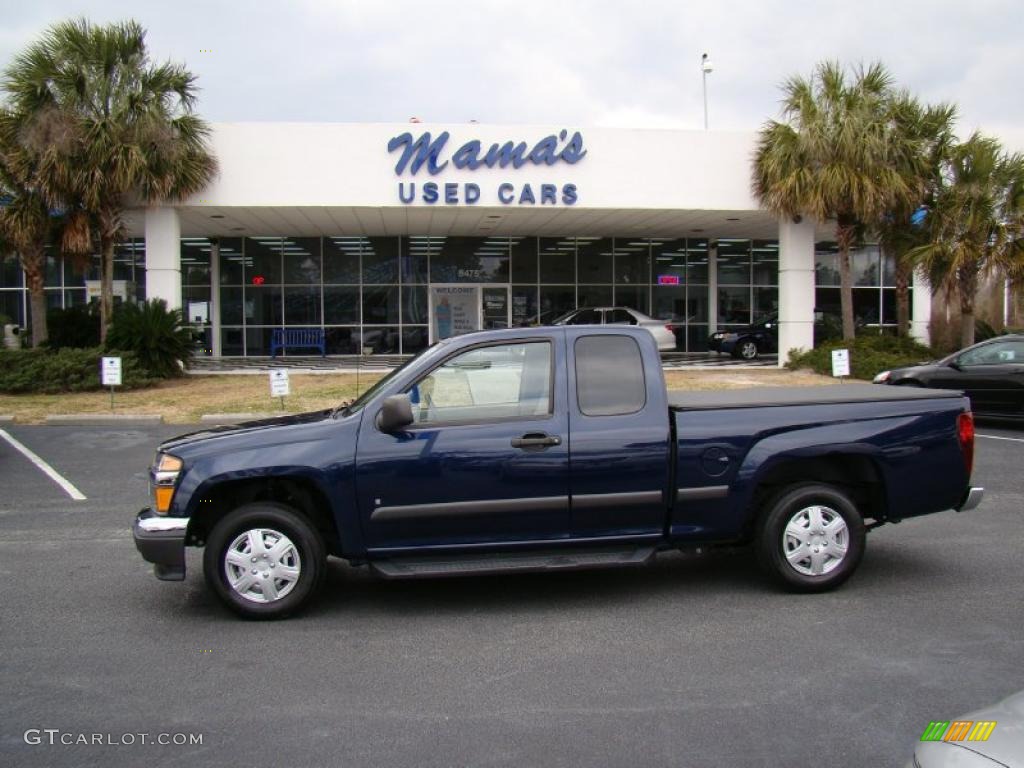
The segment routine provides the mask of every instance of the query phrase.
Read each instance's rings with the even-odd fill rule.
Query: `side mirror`
[[[377,417],[377,424],[380,430],[386,433],[392,433],[414,422],[412,407],[408,395],[393,395],[385,398]]]

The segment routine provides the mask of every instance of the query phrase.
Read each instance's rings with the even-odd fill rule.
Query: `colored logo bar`
[[[925,729],[919,741],[987,741],[997,725],[997,721],[931,721]]]

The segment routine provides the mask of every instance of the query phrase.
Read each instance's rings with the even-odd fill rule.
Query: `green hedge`
[[[100,359],[105,355],[120,356],[122,360],[122,371],[123,389],[134,389],[152,385],[159,381],[144,370],[134,354],[129,352],[106,352],[99,347],[84,349],[64,349],[53,351],[44,349],[24,350],[0,350],[0,392],[11,394],[28,393],[56,393],[98,390],[103,388],[100,382]]]
[[[870,380],[878,373],[885,370],[913,365],[938,357],[933,350],[909,339],[885,335],[871,335],[859,336],[852,342],[840,340],[830,340],[809,351],[800,350],[792,354],[786,367],[793,370],[807,368],[826,375],[832,375],[831,352],[836,349],[849,349],[850,355],[851,375],[855,378]]]

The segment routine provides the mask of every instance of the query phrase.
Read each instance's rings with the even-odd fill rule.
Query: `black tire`
[[[733,354],[735,358],[747,360],[753,360],[758,357],[760,350],[756,340],[749,338],[745,338],[737,341],[734,347]]]
[[[858,566],[865,550],[865,529],[862,517],[849,496],[837,487],[816,483],[806,483],[789,486],[774,496],[768,503],[759,521],[755,545],[760,565],[771,576],[793,591],[806,592],[819,592],[835,588],[848,579]],[[834,555],[838,541],[827,541],[828,537],[838,534],[825,532],[828,526],[821,526],[822,535],[814,534],[813,522],[808,525],[809,541],[801,542],[787,534],[787,527],[793,520],[795,527],[813,507],[825,508],[819,515],[822,520],[840,517],[845,525],[845,554],[840,557]],[[811,551],[816,555],[825,552],[817,558],[819,574],[813,574],[815,560],[812,559]],[[788,549],[794,559],[801,558],[794,564],[787,556]]]
[[[326,568],[325,546],[322,537],[310,523],[289,506],[272,502],[257,502],[244,505],[232,511],[216,524],[207,539],[203,559],[205,580],[212,591],[231,609],[244,617],[258,619],[270,619],[283,618],[301,609],[315,593],[322,582]],[[255,563],[266,570],[254,576],[270,573],[273,567],[294,568],[297,553],[298,578],[291,582],[270,579],[273,585],[282,585],[283,596],[262,602],[246,597],[234,588],[229,580],[227,556],[233,542],[248,531],[264,528],[287,537],[294,546],[294,551],[278,564],[273,561]],[[270,534],[264,541],[281,541]],[[235,550],[236,554],[249,555]]]

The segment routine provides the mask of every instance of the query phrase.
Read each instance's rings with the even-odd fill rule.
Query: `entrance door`
[[[482,305],[481,310],[483,330],[502,329],[510,327],[510,290],[508,286],[482,286],[481,297]]]

